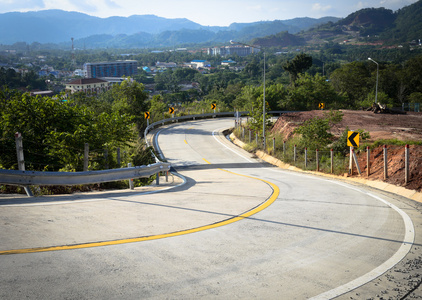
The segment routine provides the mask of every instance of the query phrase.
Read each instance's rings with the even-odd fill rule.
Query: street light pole
[[[378,79],[379,69],[379,65],[376,61],[371,58],[369,58],[367,59],[373,62],[377,65],[377,69],[376,84],[376,89],[375,102],[378,103],[377,97],[378,85]]]
[[[263,52],[264,56],[264,60],[263,86],[263,151],[266,152],[266,136],[265,132],[266,128],[266,102],[265,98],[266,94],[266,85],[265,87],[266,81],[265,83],[266,75],[266,54],[264,50]]]
[[[263,51],[264,57],[263,77],[263,149],[265,153],[266,147],[266,136],[265,132],[266,126],[266,99],[265,101],[266,93],[266,87],[265,83],[266,79],[265,77],[266,69],[266,54],[262,47],[256,46],[254,46],[238,42],[236,42],[232,40],[230,40],[230,43],[233,44],[241,45],[253,48],[257,48]]]

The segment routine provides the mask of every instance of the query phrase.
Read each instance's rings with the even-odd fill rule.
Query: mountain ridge
[[[76,44],[80,39],[88,46],[89,36],[107,35],[115,37],[121,42],[121,34],[129,37],[133,35],[146,37],[123,46],[130,47],[144,47],[149,46],[153,47],[162,44],[169,46],[186,43],[201,43],[209,41],[224,42],[230,39],[249,40],[263,35],[274,34],[281,31],[288,31],[294,33],[304,30],[328,20],[335,21],[340,18],[326,17],[320,19],[306,18],[297,18],[288,20],[262,21],[250,23],[233,23],[228,26],[204,26],[184,18],[169,19],[152,15],[134,15],[127,17],[120,17],[116,16],[105,18],[101,18],[77,12],[71,12],[56,9],[52,10],[32,11],[23,13],[17,12],[12,12],[0,14],[0,44],[10,44],[22,42],[31,43],[41,43],[68,44],[73,36]],[[181,36],[181,32],[198,35],[198,32],[194,33],[193,31],[208,32],[203,36],[209,39],[199,38],[195,41],[187,36],[178,40],[156,42],[166,32],[172,32],[171,36]],[[109,37],[102,46],[106,47],[118,43]]]

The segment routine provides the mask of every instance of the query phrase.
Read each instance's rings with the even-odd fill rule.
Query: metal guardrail
[[[132,179],[133,178],[148,177],[158,173],[161,171],[168,171],[170,168],[170,163],[159,162],[151,165],[97,171],[75,172],[51,172],[29,171],[7,170],[0,170],[0,183],[4,184],[25,186],[36,185],[73,185],[97,183],[115,181]]]
[[[249,111],[239,111],[237,112],[227,112],[209,113],[203,114],[189,115],[164,119],[153,123],[146,127],[144,132],[144,136],[147,146],[149,147],[151,146],[148,140],[147,136],[149,131],[159,126],[163,126],[166,124],[187,120],[193,120],[206,118],[221,117],[239,117],[244,116],[249,114]],[[279,114],[288,113],[292,111],[268,111],[267,114]],[[154,153],[152,153],[157,163],[161,160],[156,157]]]
[[[161,162],[154,154],[157,163],[146,166],[131,167],[125,168],[96,171],[76,172],[49,172],[31,171],[9,170],[0,169],[0,184],[4,184],[24,186],[27,191],[28,196],[31,196],[29,186],[34,185],[73,185],[99,183],[112,181],[127,180],[134,178],[149,177],[162,171],[170,171],[170,163]],[[249,113],[250,112],[233,112],[211,113],[176,117],[162,120],[153,123],[146,128],[144,134],[147,145],[150,146],[148,142],[147,135],[150,130],[157,126],[184,120],[191,120],[214,117],[240,117]],[[282,112],[270,112],[267,113],[284,113]]]
[[[166,124],[185,120],[192,120],[205,118],[220,117],[235,117],[236,112],[223,112],[219,113],[209,113],[203,114],[189,115],[171,118],[161,120],[153,123],[148,126],[147,127],[144,132],[144,136],[148,146],[150,146],[146,137],[147,137],[148,132],[152,129],[158,126],[162,126]],[[250,112],[238,112],[239,116],[248,114]]]

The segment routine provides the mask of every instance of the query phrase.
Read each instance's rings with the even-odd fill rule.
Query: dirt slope
[[[395,139],[405,141],[422,141],[422,113],[408,113],[404,115],[398,114],[376,114],[372,112],[360,111],[342,110],[344,115],[342,122],[334,126],[331,131],[335,136],[340,136],[347,127],[351,130],[365,129],[370,135],[370,142],[382,139]],[[404,153],[405,149],[402,147],[387,145],[388,169],[388,177],[386,182],[415,190],[422,191],[422,146],[410,146],[410,181],[406,185],[404,179],[404,164],[405,158]],[[295,128],[300,125],[305,121],[315,117],[324,117],[324,111],[309,111],[305,112],[300,112],[284,114],[277,120],[272,130],[274,132],[279,132],[283,133],[286,139],[291,137]],[[381,146],[371,151],[371,162],[369,179],[376,180],[384,180],[383,147]],[[366,153],[359,153],[359,164],[364,177],[366,176],[367,162]]]

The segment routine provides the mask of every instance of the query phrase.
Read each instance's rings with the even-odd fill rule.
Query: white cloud
[[[46,6],[45,5],[43,0],[0,0],[0,11],[2,12],[15,11],[20,11],[37,10],[42,9]]]
[[[260,11],[262,10],[262,6],[260,5],[257,5],[253,6],[248,6],[245,8],[249,11]]]
[[[323,6],[323,5],[319,3],[315,3],[312,5],[312,9],[313,11],[322,12],[330,10],[332,7],[331,5],[327,5]]]

